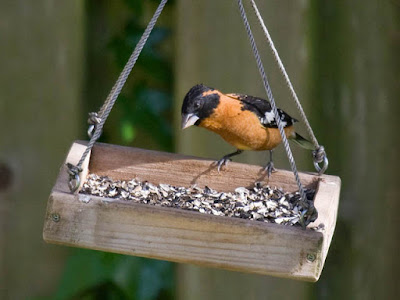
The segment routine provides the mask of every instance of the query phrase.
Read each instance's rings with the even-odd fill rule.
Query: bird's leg
[[[218,171],[219,173],[222,166],[227,164],[227,162],[231,161],[231,157],[237,155],[241,154],[243,151],[244,150],[238,150],[232,153],[226,155],[219,160],[217,162],[218,167]]]
[[[270,154],[270,160],[268,164],[266,166],[264,170],[267,172],[268,178],[270,177],[271,173],[276,171],[275,166],[274,168],[273,157],[273,150],[269,150]]]

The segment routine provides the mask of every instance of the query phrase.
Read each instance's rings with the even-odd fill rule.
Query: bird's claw
[[[274,166],[274,164],[271,160],[266,166],[264,169],[267,173],[268,179],[271,176],[272,172],[276,172],[276,170]]]
[[[219,173],[220,171],[222,166],[227,165],[230,160],[231,162],[231,159],[226,157],[223,157],[223,158],[217,161],[217,164],[218,168],[217,169]]]

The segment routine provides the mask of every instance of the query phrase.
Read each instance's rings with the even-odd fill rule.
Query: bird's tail
[[[299,146],[305,149],[311,150],[315,150],[315,146],[309,141],[297,133],[293,133],[295,134],[291,137],[291,140]]]

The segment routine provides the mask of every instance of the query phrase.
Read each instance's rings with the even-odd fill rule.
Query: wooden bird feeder
[[[68,185],[69,177],[64,163],[49,199],[45,221],[43,235],[46,242],[171,261],[252,273],[269,275],[315,282],[320,276],[334,232],[340,191],[340,179],[334,176],[300,173],[300,178],[305,187],[316,189],[314,202],[319,214],[318,219],[305,230],[299,227],[274,224],[236,218],[216,216],[174,208],[159,207],[122,200],[83,195],[78,192],[71,193]],[[205,185],[220,191],[232,191],[239,186],[250,187],[257,181],[266,181],[260,167],[232,162],[225,170],[219,173],[213,165],[213,161],[175,154],[104,144],[96,144],[84,163],[81,175],[83,183],[89,172],[122,180],[137,178],[157,184],[164,183],[178,186]],[[292,172],[279,170],[271,176],[268,185],[280,187],[289,192],[298,190]],[[76,141],[72,146],[65,162],[76,164],[86,147],[86,142]]]

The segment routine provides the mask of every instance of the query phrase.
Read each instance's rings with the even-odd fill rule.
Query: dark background
[[[41,235],[47,199],[59,168],[73,139],[85,139],[87,113],[99,109],[158,4],[156,0],[74,0],[66,1],[44,0],[5,0],[0,3],[0,243],[0,299],[314,299],[396,299],[400,293],[398,275],[400,226],[397,174],[399,163],[398,153],[400,141],[397,125],[400,112],[400,2],[396,0],[332,1],[304,0],[256,1],[297,91],[319,141],[327,150],[331,165],[326,173],[341,176],[342,189],[337,227],[322,276],[316,284],[225,271],[45,244]],[[239,92],[261,96],[265,94],[238,10],[236,1],[195,0],[175,0],[168,3],[116,105],[107,122],[101,141],[214,158],[231,151],[231,147],[213,134],[197,128],[179,131],[179,110],[184,95],[195,83],[204,83],[227,92]],[[295,117],[299,117],[248,4],[244,1],[278,105]],[[299,170],[313,171],[309,155],[305,150],[293,149]],[[265,165],[267,154],[247,152],[236,160]],[[281,168],[289,168],[284,151],[280,146],[276,152],[276,165]],[[298,125],[301,134],[306,135],[304,127]]]

